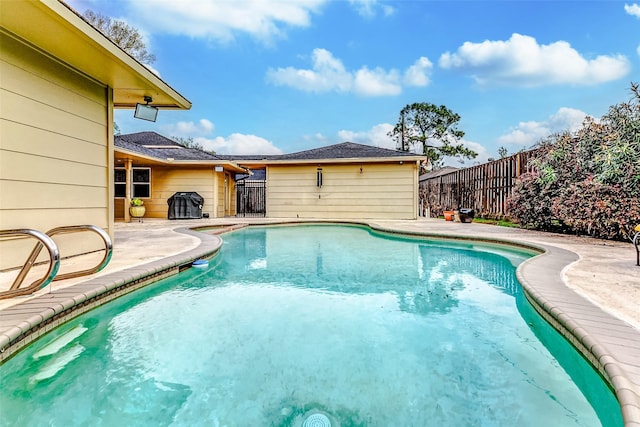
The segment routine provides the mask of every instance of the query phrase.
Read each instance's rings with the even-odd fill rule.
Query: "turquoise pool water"
[[[207,269],[191,269],[79,317],[41,339],[1,366],[0,424],[15,426],[303,426],[308,418],[320,413],[335,426],[622,426],[619,407],[609,388],[574,349],[535,314],[523,296],[514,269],[531,254],[489,245],[420,240],[373,233],[362,227],[321,225],[286,227],[248,228],[224,235],[223,248]]]

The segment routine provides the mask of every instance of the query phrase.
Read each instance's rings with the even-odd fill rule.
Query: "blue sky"
[[[87,8],[127,22],[143,32],[149,49],[157,58],[151,67],[169,84],[194,104],[190,111],[161,111],[156,123],[134,119],[132,110],[118,110],[115,117],[122,133],[154,131],[167,136],[189,137],[220,154],[264,154],[289,153],[347,141],[395,149],[394,142],[387,135],[405,105],[421,101],[445,106],[462,116],[458,127],[466,133],[463,142],[480,154],[470,165],[495,156],[502,145],[511,153],[530,146],[551,133],[579,128],[586,114],[599,118],[613,105],[631,99],[630,83],[640,81],[640,3],[614,1],[519,1],[469,1],[287,0],[68,0],[68,4],[82,14]]]

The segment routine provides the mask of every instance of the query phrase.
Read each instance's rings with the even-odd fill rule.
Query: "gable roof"
[[[114,143],[116,147],[158,159],[165,160],[169,159],[178,160],[218,161],[223,159],[216,156],[198,149],[192,148],[188,148],[172,140],[154,132],[139,132],[130,134],[120,135],[114,136]]]
[[[368,158],[403,157],[414,157],[414,153],[405,152],[349,142],[346,142],[337,144],[290,154],[281,155],[276,157],[279,160],[312,160]]]
[[[188,148],[169,138],[163,136],[155,132],[148,131],[114,136],[114,144],[117,151],[126,151],[164,162],[171,161],[220,162],[233,163],[239,168],[237,162],[250,167],[263,167],[268,164],[286,164],[315,163],[319,161],[341,163],[370,161],[380,162],[417,161],[422,160],[426,157],[416,154],[349,142],[342,143],[289,154],[275,155],[214,155],[195,148]]]
[[[243,155],[222,155],[219,157],[241,162],[244,164],[257,163],[283,163],[336,160],[366,160],[366,159],[379,161],[384,160],[421,160],[426,157],[417,154],[395,150],[388,149],[350,142],[345,142],[337,144],[283,155],[255,155],[251,156]]]

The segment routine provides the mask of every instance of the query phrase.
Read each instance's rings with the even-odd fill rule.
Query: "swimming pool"
[[[223,248],[207,270],[192,269],[92,311],[48,335],[0,367],[2,390],[0,409],[8,425],[209,425],[301,425],[313,414],[323,414],[335,425],[403,426],[450,425],[622,425],[616,400],[600,378],[570,346],[537,317],[526,302],[515,277],[515,267],[532,254],[481,244],[422,240],[373,233],[359,226],[307,226],[244,229],[225,235]]]

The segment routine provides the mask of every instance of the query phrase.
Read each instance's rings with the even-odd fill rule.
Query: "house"
[[[420,162],[425,160],[425,156],[350,142],[337,144],[290,154],[263,156],[221,156],[249,169],[266,170],[265,216],[272,218],[364,219],[416,219],[418,212],[418,176]]]
[[[0,127],[0,230],[27,228],[45,232],[55,227],[85,224],[95,225],[105,230],[113,237],[114,211],[114,132],[113,115],[116,108],[132,109],[150,97],[152,106],[162,109],[190,109],[191,103],[169,85],[116,45],[65,4],[59,0],[0,1],[0,4]],[[3,241],[0,269],[21,265],[24,260],[18,258],[11,242]],[[69,236],[69,246],[79,253],[94,250],[92,240],[81,236]],[[67,250],[62,256],[71,255]]]
[[[114,178],[115,192],[114,196],[115,220],[129,221],[129,200],[133,197],[142,198],[146,207],[145,217],[166,219],[168,215],[168,199],[177,192],[195,192],[204,198],[202,214],[211,218],[217,218],[235,215],[236,204],[235,189],[235,174],[246,174],[247,170],[230,161],[198,149],[189,148],[154,132],[141,132],[125,135],[117,135],[114,140],[115,164]]]
[[[203,213],[212,218],[232,216],[260,216],[272,218],[361,219],[416,219],[418,212],[418,170],[425,156],[348,142],[284,155],[218,155],[186,147],[153,131],[115,136],[115,154],[116,220],[127,220],[127,197],[141,197],[148,208],[145,217],[168,218],[168,199],[177,192],[196,192],[205,199]],[[132,175],[133,181],[127,190],[125,179]]]

